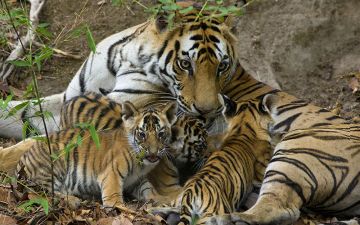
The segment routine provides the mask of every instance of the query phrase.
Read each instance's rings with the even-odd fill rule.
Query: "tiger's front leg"
[[[179,176],[177,167],[173,163],[167,159],[162,159],[158,165],[147,175],[147,179],[151,183],[147,184],[153,186],[154,190],[155,191],[151,191],[156,195],[153,196],[154,200],[160,203],[168,204],[175,199],[180,193],[182,188],[179,183]]]
[[[113,171],[109,169],[110,170],[105,170],[102,174],[98,176],[98,182],[100,186],[101,190],[101,195],[102,201],[104,206],[117,208],[122,211],[128,213],[132,214],[136,214],[136,212],[128,208],[124,205],[123,194],[124,184],[124,180]]]
[[[281,183],[277,183],[267,184],[266,181],[263,185],[259,198],[254,206],[245,212],[235,212],[230,214],[214,216],[205,223],[208,225],[225,225],[229,224],[242,225],[288,225],[297,221],[300,216],[300,209],[302,205],[302,201],[298,194],[290,187]]]
[[[155,188],[147,179],[143,179],[140,184],[136,186],[132,193],[133,196],[138,200],[144,201],[148,201],[152,200],[156,202],[157,203],[167,203],[171,201],[171,198],[165,195],[163,195],[159,194],[157,190]]]

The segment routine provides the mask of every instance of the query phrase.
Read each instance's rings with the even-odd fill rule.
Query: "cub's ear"
[[[233,117],[236,113],[237,106],[236,102],[233,101],[225,95],[219,94],[218,96],[219,100],[223,107],[223,114],[226,118],[231,117]]]
[[[266,113],[271,114],[272,110],[277,102],[278,100],[278,96],[275,94],[268,94],[264,96],[261,103],[260,110],[264,112],[262,113]]]
[[[160,12],[157,16],[155,21],[156,27],[158,32],[161,33],[165,31],[168,27],[168,15],[164,12]]]
[[[134,118],[137,114],[138,116],[139,112],[136,108],[131,102],[127,101],[122,104],[122,118],[124,121]]]
[[[168,103],[162,111],[164,113],[170,124],[174,124],[176,122],[177,118],[176,114],[178,109],[177,104],[176,102],[172,102]]]

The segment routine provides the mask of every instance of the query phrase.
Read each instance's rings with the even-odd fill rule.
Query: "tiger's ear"
[[[219,94],[218,93],[219,102],[222,104],[223,108],[223,112],[222,112],[225,117],[226,118],[233,117],[236,113],[237,106],[236,102],[233,101],[225,95]]]
[[[165,31],[168,27],[168,21],[167,19],[168,15],[164,12],[160,13],[159,13],[156,18],[155,22],[156,26],[158,32],[161,33]]]
[[[124,121],[134,118],[137,114],[138,116],[139,112],[136,108],[130,101],[127,101],[122,104],[122,117],[123,121]]]
[[[271,114],[274,107],[278,100],[278,96],[275,94],[268,94],[264,96],[262,100],[260,110],[262,110],[264,114],[265,113]]]
[[[174,124],[176,121],[177,117],[176,115],[178,107],[177,109],[177,103],[175,102],[171,102],[169,103],[168,103],[162,111],[164,113],[170,124]]]

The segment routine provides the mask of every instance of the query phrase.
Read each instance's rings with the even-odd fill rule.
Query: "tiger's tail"
[[[20,159],[23,155],[26,152],[31,149],[32,146],[36,143],[36,139],[31,139],[29,138],[14,145],[10,147],[2,149],[0,149],[0,171],[5,172],[10,175],[14,175],[14,173],[16,170],[17,165]]]
[[[30,100],[28,106],[25,101],[10,101],[6,110],[0,109],[0,136],[7,138],[14,138],[17,140],[21,140],[23,135],[23,125],[26,121],[28,125],[39,134],[44,134],[45,131],[41,117],[37,116],[39,110],[39,106],[34,102]],[[64,93],[59,93],[61,94],[56,94],[42,98],[42,108],[44,112],[48,112],[47,115],[52,114],[46,120],[47,129],[49,133],[51,133],[58,130],[60,115],[61,107],[63,103],[64,99]],[[14,110],[16,106],[20,106],[21,104],[27,105],[19,110]],[[14,113],[13,115],[9,116],[9,112],[10,114]]]

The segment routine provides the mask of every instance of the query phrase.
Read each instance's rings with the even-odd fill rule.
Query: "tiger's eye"
[[[225,71],[228,67],[228,62],[227,61],[223,61],[219,63],[218,67],[218,71],[220,72]]]
[[[179,62],[179,66],[184,70],[190,70],[191,68],[191,62],[187,60],[183,59],[182,58]]]
[[[166,139],[166,135],[165,131],[159,131],[158,136],[159,139],[162,140]]]
[[[145,132],[141,131],[140,130],[137,134],[138,138],[142,140],[144,140],[146,136]]]

